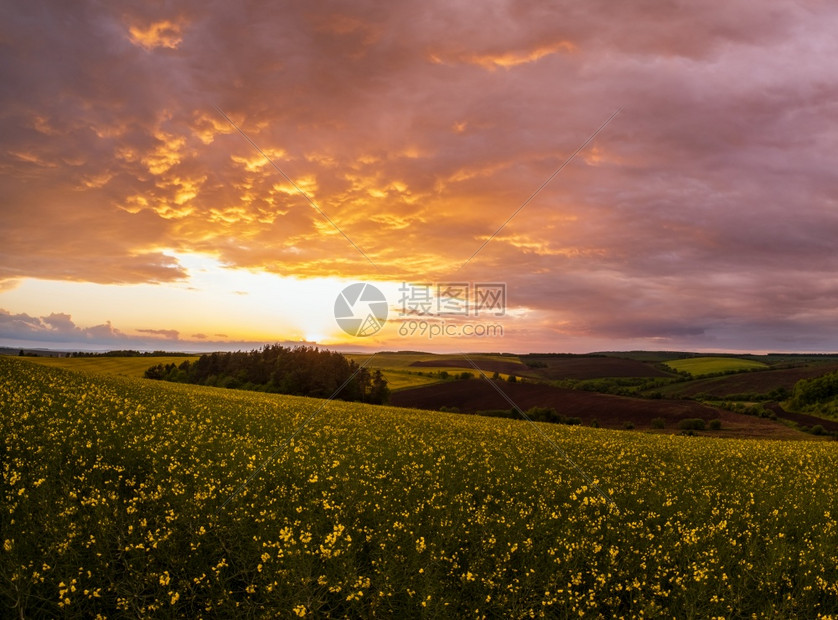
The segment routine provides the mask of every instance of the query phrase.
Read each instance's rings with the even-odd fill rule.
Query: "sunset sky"
[[[652,349],[727,351],[838,351],[838,5],[827,1],[589,2],[177,2],[115,3],[34,1],[0,5],[0,346],[206,350],[305,340],[351,348],[529,352]],[[449,318],[451,325],[499,323],[502,338],[400,336],[399,299],[404,283],[506,283],[505,315]],[[332,313],[337,295],[351,282],[375,283],[391,304],[388,322],[377,334],[359,339],[342,332]],[[619,114],[465,266],[464,262],[617,110]],[[233,125],[237,127],[316,204],[316,209]]]

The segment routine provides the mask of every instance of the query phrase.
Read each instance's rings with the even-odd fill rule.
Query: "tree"
[[[386,380],[379,370],[372,374],[366,369],[359,368],[358,364],[338,353],[310,347],[287,348],[277,345],[268,345],[248,352],[243,351],[205,354],[192,363],[185,359],[178,367],[174,363],[153,366],[145,371],[145,378],[206,385],[238,389],[245,389],[323,398],[334,396],[343,400],[383,403],[387,401],[390,392]]]

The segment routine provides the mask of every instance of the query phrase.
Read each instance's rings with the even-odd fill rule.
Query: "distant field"
[[[437,354],[417,352],[385,352],[375,354],[370,366],[374,368],[392,368],[412,366],[418,363],[425,365],[433,365],[441,367],[450,366],[454,360],[462,366],[469,367],[462,354]],[[517,356],[510,355],[488,354],[474,353],[476,354],[468,354],[468,358],[476,362],[497,362],[512,363],[520,366],[525,369]],[[347,354],[346,357],[361,363],[370,357],[370,354]]]
[[[787,442],[687,437],[542,424],[537,431],[527,422],[302,398],[68,371],[0,356],[0,491],[3,550],[0,554],[0,618],[148,617],[551,618],[826,618],[838,615],[838,529],[835,525],[838,454],[837,442]],[[306,418],[311,420],[285,451],[276,452]],[[231,497],[246,479],[247,491]]]
[[[687,372],[694,376],[698,376],[722,372],[735,371],[740,371],[763,368],[768,368],[768,365],[761,362],[746,359],[726,357],[695,357],[665,362],[666,365],[680,372]]]
[[[401,390],[440,382],[440,378],[430,374],[437,374],[444,371],[451,375],[467,372],[477,375],[477,371],[464,360],[462,354],[435,354],[416,352],[377,353],[368,364],[368,368],[381,370],[391,390]],[[515,356],[492,354],[469,354],[468,357],[479,367],[490,374],[494,371],[488,369],[500,364],[509,369],[520,368],[520,374],[524,374],[528,369]],[[370,354],[346,354],[348,358],[361,364],[370,358]]]
[[[525,411],[531,407],[552,407],[560,415],[580,418],[585,426],[595,421],[604,428],[622,429],[626,423],[632,423],[636,429],[651,429],[655,419],[663,420],[663,427],[669,432],[678,432],[678,423],[687,418],[700,418],[706,421],[721,419],[723,430],[712,434],[724,437],[752,437],[780,439],[808,439],[812,438],[779,422],[722,410],[690,400],[644,399],[559,388],[541,383],[513,383],[501,382],[496,385],[518,406]],[[510,404],[484,379],[448,382],[401,391],[391,396],[391,403],[396,406],[438,410],[442,407],[453,407],[464,413],[510,408]]]
[[[638,360],[613,357],[593,356],[555,357],[551,356],[529,355],[522,358],[522,362],[538,364],[532,371],[533,375],[550,380],[565,379],[583,380],[605,378],[653,378],[658,377],[662,378],[672,376],[656,367],[653,363]]]
[[[797,381],[820,376],[833,372],[838,371],[838,364],[832,363],[815,363],[808,366],[773,370],[751,373],[741,373],[727,376],[698,379],[674,384],[650,390],[660,392],[666,397],[692,397],[702,394],[721,399],[738,394],[767,394],[779,388],[791,391]]]
[[[40,357],[28,357],[24,359],[49,367],[131,377],[142,377],[146,369],[157,364],[165,365],[171,363],[179,365],[185,361],[197,361],[198,356],[191,357],[177,356],[162,356],[160,357],[92,357],[70,358]]]
[[[398,369],[379,368],[388,384],[391,391],[406,389],[436,383],[442,380],[438,377],[426,376],[420,376],[414,372],[402,371]]]
[[[450,363],[453,356],[415,353],[377,354],[368,368],[381,370],[391,390],[397,390],[440,382],[440,378],[428,375],[444,371],[452,375],[461,372],[470,372],[477,374],[473,367],[452,367]],[[179,356],[162,356],[160,357],[89,357],[77,358],[27,357],[25,360],[56,368],[130,377],[142,377],[146,369],[157,364],[165,365],[171,363],[178,365],[187,360],[191,362],[197,360],[198,356],[189,357]],[[489,364],[493,361],[502,360],[508,361],[518,359],[511,356],[487,355],[476,355],[472,358],[478,363]],[[410,367],[418,360],[427,360],[440,363],[440,366],[424,367]],[[370,355],[346,355],[358,363],[363,363]],[[462,360],[461,355],[455,358]],[[521,368],[526,368],[518,363]]]

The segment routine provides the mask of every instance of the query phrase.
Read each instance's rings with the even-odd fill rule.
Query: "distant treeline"
[[[179,365],[172,363],[166,365],[158,364],[145,371],[145,378],[220,387],[324,398],[332,396],[345,381],[350,382],[335,396],[341,400],[383,404],[388,400],[390,391],[380,371],[371,372],[338,353],[305,346],[288,348],[277,345],[268,345],[262,348],[246,352],[233,352],[204,354],[195,362],[185,361]]]
[[[159,357],[163,356],[168,357],[190,357],[195,355],[189,353],[160,351],[144,352],[133,350],[115,350],[117,351],[99,352],[72,352],[71,357]]]

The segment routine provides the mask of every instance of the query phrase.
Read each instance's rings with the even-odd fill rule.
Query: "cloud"
[[[108,344],[118,342],[126,338],[125,334],[111,325],[110,321],[100,325],[82,328],[76,325],[69,314],[61,313],[52,313],[48,316],[34,317],[24,313],[12,314],[7,310],[0,308],[0,338],[16,340],[27,340],[45,342]]]
[[[131,42],[147,50],[151,50],[160,47],[176,49],[182,40],[180,25],[166,20],[149,24],[145,26],[133,25],[129,27],[129,38]]]
[[[170,340],[179,340],[180,333],[178,330],[170,329],[138,329],[137,331],[141,333],[145,333],[164,338]]]
[[[572,52],[576,50],[576,46],[568,41],[560,41],[555,43],[542,45],[528,50],[511,50],[481,53],[467,52],[469,53],[460,52],[454,57],[456,62],[465,62],[479,65],[489,70],[500,68],[508,69],[524,64],[534,62],[546,56],[560,52]],[[434,53],[430,59],[438,64],[448,62],[445,58]]]
[[[614,3],[597,0],[580,5],[498,2],[478,14],[470,5],[435,2],[387,6],[367,1],[304,8],[257,1],[245,7],[191,2],[120,9],[84,1],[66,7],[35,0],[4,12],[1,66],[4,151],[0,156],[0,288],[24,277],[120,284],[181,282],[189,274],[169,253],[208,252],[226,264],[284,274],[401,280],[457,278],[507,280],[523,306],[545,314],[544,335],[554,336],[548,320],[581,338],[668,338],[701,344],[735,325],[772,325],[786,337],[809,338],[802,316],[826,326],[838,301],[833,274],[838,266],[838,184],[834,172],[838,91],[829,59],[837,53],[838,8],[813,2]],[[459,272],[460,265],[621,105],[624,111]],[[218,105],[283,172],[278,172],[214,108]],[[767,336],[764,328],[741,328],[743,346]],[[318,207],[314,208],[282,175],[288,175]],[[60,329],[37,318],[38,330]],[[32,323],[16,314],[21,330]]]

